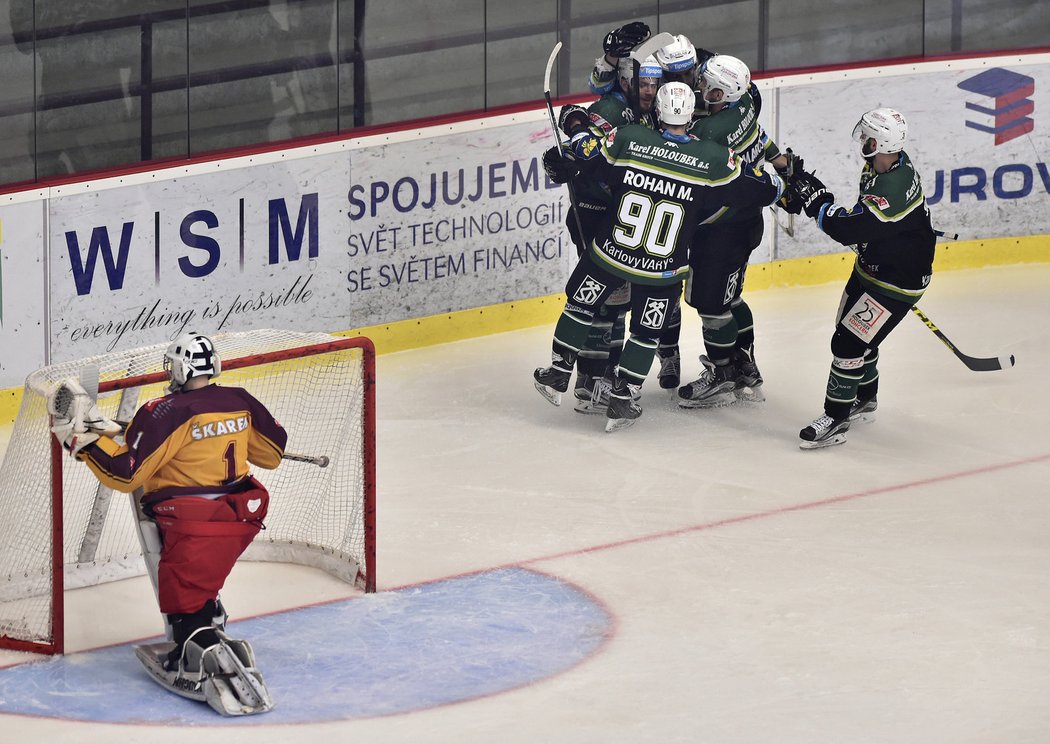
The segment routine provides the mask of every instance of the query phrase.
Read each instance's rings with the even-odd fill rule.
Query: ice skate
[[[262,675],[257,669],[253,649],[247,641],[232,639],[219,629],[202,629],[193,634],[184,644],[180,654],[174,655],[175,644],[171,642],[148,644],[135,647],[136,655],[154,681],[177,695],[208,704],[220,714],[230,716],[256,714],[272,710],[273,702]]]
[[[684,408],[711,408],[729,405],[736,401],[736,370],[733,364],[716,365],[706,356],[701,356],[700,360],[705,368],[697,380],[678,389],[678,405]]]
[[[571,375],[570,371],[551,366],[544,368],[537,368],[534,373],[534,383],[537,390],[550,404],[557,406],[561,406],[562,394],[568,390]]]
[[[800,431],[799,448],[804,449],[821,448],[846,443],[846,433],[851,425],[848,419],[834,419],[825,414],[821,416]]]
[[[607,410],[606,432],[612,432],[630,426],[640,417],[642,410],[637,401],[640,396],[640,386],[629,384],[622,378],[616,378],[609,393],[609,400]]]
[[[745,349],[737,349],[734,356],[734,361],[737,372],[735,394],[736,399],[743,402],[762,402],[766,399],[764,393],[761,389],[763,379],[754,359],[754,349],[753,345]]]
[[[680,380],[681,360],[679,346],[675,346],[664,349],[658,349],[656,355],[660,365],[660,369],[658,375],[659,384],[662,389],[672,389],[680,386]]]
[[[849,415],[849,419],[850,423],[869,423],[874,421],[876,417],[877,403],[877,397],[872,397],[871,399],[864,401],[857,400],[852,406]]]

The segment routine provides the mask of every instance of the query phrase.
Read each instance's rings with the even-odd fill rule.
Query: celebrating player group
[[[805,213],[832,239],[856,250],[857,258],[841,299],[831,343],[832,362],[822,414],[799,432],[799,447],[810,449],[844,443],[851,423],[873,420],[877,404],[879,345],[922,296],[931,279],[935,237],[919,177],[904,149],[908,128],[903,114],[888,107],[864,112],[853,131],[864,160],[857,202],[843,207],[791,149],[781,151],[758,122],[762,99],[743,60],[695,47],[685,35],[651,34],[645,23],[631,22],[607,34],[587,84],[599,98],[587,108],[566,104],[557,120],[559,144],[543,153],[543,166],[551,181],[568,185],[573,203],[567,225],[580,258],[566,285],[567,302],[554,331],[551,364],[534,371],[535,388],[551,403],[559,406],[576,368],[576,411],[604,415],[606,432],[625,428],[641,417],[641,389],[655,357],[659,360],[659,385],[676,390],[679,407],[702,409],[764,400],[763,379],[756,362],[753,314],[741,294],[749,257],[763,239],[763,207],[774,205],[792,215]],[[681,386],[680,298],[699,314],[705,350],[698,379]]]

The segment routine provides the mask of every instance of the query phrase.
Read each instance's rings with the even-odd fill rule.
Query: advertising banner
[[[340,331],[559,292],[577,256],[563,230],[567,201],[562,188],[547,181],[538,158],[550,133],[542,124],[521,124],[461,134],[419,139],[164,180],[158,179],[51,198],[50,228],[51,290],[52,304],[51,351],[54,362],[172,339],[188,330],[211,332],[273,327],[307,331]]]
[[[0,205],[0,388],[21,387],[28,373],[44,365],[47,341],[45,320],[47,316],[44,225],[46,202],[40,199]]]
[[[998,66],[945,70],[920,74],[873,77],[782,87],[779,96],[779,144],[791,146],[835,195],[838,204],[851,205],[857,200],[859,177],[863,164],[859,144],[851,138],[853,128],[864,112],[879,107],[895,108],[905,115],[908,126],[907,152],[921,176],[935,229],[958,234],[962,240],[1050,233],[1047,217],[1050,204],[1050,64],[1006,64]],[[782,259],[843,250],[804,217],[796,218],[795,238],[778,233],[777,257]]]

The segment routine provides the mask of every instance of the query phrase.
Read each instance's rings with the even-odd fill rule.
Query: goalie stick
[[[282,459],[313,464],[321,468],[327,467],[330,463],[330,458],[324,455],[316,456],[292,452],[283,452]],[[131,421],[122,420],[118,420],[115,422],[125,430],[125,432]]]

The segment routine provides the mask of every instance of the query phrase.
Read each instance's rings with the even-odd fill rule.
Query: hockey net
[[[367,591],[375,590],[375,354],[369,339],[268,330],[212,335],[223,364],[218,384],[245,388],[265,405],[290,434],[286,451],[330,458],[327,467],[285,460],[276,470],[251,469],[272,495],[266,525],[241,559],[279,561],[317,567]],[[97,367],[99,374],[99,408],[110,418],[127,422],[142,403],[166,393],[162,361],[166,343],[48,366],[29,376],[0,472],[0,647],[49,653],[63,653],[63,591],[146,574],[129,497],[102,487],[85,465],[68,458],[50,432],[46,396],[57,382]]]

